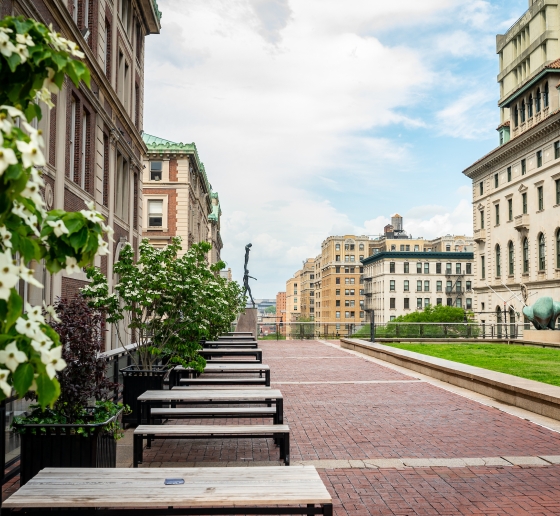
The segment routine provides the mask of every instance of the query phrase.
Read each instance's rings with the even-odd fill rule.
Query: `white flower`
[[[20,278],[32,285],[33,285],[38,288],[44,288],[42,284],[34,277],[34,270],[26,268],[23,264],[21,265],[20,266]]]
[[[39,147],[44,148],[44,140],[41,134],[42,134],[40,130],[36,129],[28,123],[24,121],[20,124],[24,127],[30,137],[31,141]]]
[[[42,196],[40,192],[40,187],[35,182],[29,181],[24,189],[21,193],[22,196],[27,198],[34,202],[36,207],[43,207],[45,204]]]
[[[20,44],[24,44],[28,46],[35,46],[35,44],[33,40],[29,34],[18,34],[20,33],[16,34],[16,42]]]
[[[37,169],[33,168],[31,170],[30,177],[30,181],[40,186],[40,187],[44,187],[45,183],[40,173]]]
[[[35,338],[31,340],[31,345],[37,352],[42,353],[51,349],[53,342],[50,338],[48,338],[42,331],[40,336],[39,333]]]
[[[25,308],[25,310],[29,320],[45,324],[45,320],[44,317],[42,313],[42,308],[39,306],[32,306],[28,303],[26,303]]]
[[[22,44],[17,44],[15,47],[14,53],[15,53],[20,56],[21,63],[25,63],[27,59],[29,56],[29,52],[27,46]]]
[[[101,217],[99,213],[95,211],[81,210],[80,209],[80,213],[88,220],[92,222],[97,223],[101,222]]]
[[[38,322],[20,317],[16,320],[16,331],[20,334],[24,335],[32,339],[36,338],[38,334],[42,333]]]
[[[114,229],[110,226],[106,225],[103,223],[101,223],[102,229],[102,231],[107,233],[109,240],[110,241],[114,241],[113,237],[114,231]]]
[[[18,216],[23,219],[26,224],[31,228],[39,238],[40,234],[36,226],[37,224],[37,217],[26,209],[24,206],[17,201],[14,201],[13,206],[12,213]]]
[[[63,234],[68,234],[69,232],[63,221],[59,219],[60,220],[54,221],[47,221],[48,225],[54,228],[54,232],[57,237],[59,237]]]
[[[0,226],[0,241],[6,248],[10,248],[12,247],[11,238],[12,234],[11,233],[4,225]]]
[[[38,142],[33,142],[27,143],[21,140],[16,142],[17,148],[21,152],[24,169],[33,166],[44,166],[46,162],[43,154],[39,148]]]
[[[48,76],[44,81],[43,85],[43,89],[45,89],[52,93],[58,93],[59,89],[55,82],[54,81],[55,72],[56,71],[51,68],[47,68]]]
[[[44,102],[49,108],[53,108],[54,107],[54,103],[52,101],[51,92],[46,88],[44,87],[37,91],[36,98],[39,100]]]
[[[9,38],[5,37],[4,37],[0,39],[0,53],[6,57],[9,58],[15,51],[16,53],[16,47]]]
[[[68,49],[68,50],[72,55],[81,59],[82,59],[86,56],[85,55],[82,51],[81,52],[79,47],[75,42],[67,41]]]
[[[98,242],[99,246],[96,254],[99,256],[103,256],[111,253],[110,252],[110,251],[108,243],[106,241],[105,242],[101,236],[98,236]]]
[[[11,165],[19,163],[14,151],[10,148],[0,147],[0,176],[3,175],[4,171]]]
[[[62,356],[62,345],[54,348],[49,351],[43,351],[41,354],[41,360],[46,366],[47,375],[52,379],[55,375],[57,371],[61,371],[66,367],[66,363]]]
[[[12,389],[11,385],[7,382],[8,376],[9,378],[10,371],[6,369],[0,369],[0,388],[3,392],[6,397],[10,397]]]
[[[16,370],[19,364],[27,361],[27,357],[25,353],[19,350],[15,341],[8,344],[4,350],[0,350],[0,363],[4,364],[13,372]]]
[[[50,316],[54,321],[59,323],[62,321],[61,320],[58,316],[53,306],[49,305],[48,306],[44,300],[43,303],[43,307],[44,309]]]
[[[96,211],[96,206],[95,201],[88,201],[90,202],[86,202],[86,205],[90,211]]]
[[[12,124],[8,118],[5,114],[6,113],[0,113],[0,130],[6,133],[10,133],[12,129]]]
[[[68,274],[72,274],[80,271],[80,267],[78,265],[76,258],[68,256],[66,258],[66,271]]]
[[[8,105],[2,105],[1,107],[0,105],[0,109],[7,111],[10,117],[14,118],[18,118],[25,119],[25,117],[24,113],[20,110],[12,106]]]
[[[11,253],[9,251],[4,253],[0,253],[0,299],[8,300],[10,296],[11,290],[17,284],[19,277],[18,279],[19,268],[14,263]]]

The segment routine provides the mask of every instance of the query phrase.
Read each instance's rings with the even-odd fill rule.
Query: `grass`
[[[437,344],[423,343],[401,344],[383,343],[385,345],[466,364],[558,386],[560,386],[560,349],[544,348],[516,345],[494,344]]]

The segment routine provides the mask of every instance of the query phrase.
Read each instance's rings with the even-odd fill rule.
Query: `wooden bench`
[[[226,408],[152,408],[148,424],[153,424],[153,419],[203,419],[226,418],[252,418],[271,417],[273,420],[273,424],[277,424],[276,408],[270,407],[230,407]]]
[[[36,514],[70,516],[83,514],[81,510],[107,509],[99,514],[106,516],[119,516],[121,512],[142,516],[200,514],[210,515],[309,514],[320,514],[332,516],[332,499],[314,466],[270,466],[266,467],[137,468],[46,468],[9,497],[3,504],[3,514],[21,515],[20,510],[37,510]],[[167,479],[179,479],[180,484],[166,485]]]
[[[203,377],[207,374],[225,374],[229,375],[250,374],[258,374],[261,379],[264,377],[264,386],[270,386],[270,368],[268,365],[256,363],[246,364],[233,363],[229,364],[219,364],[208,362],[203,373],[196,378]],[[169,378],[169,388],[178,385],[181,378],[190,378],[198,374],[192,369],[187,369],[182,366],[176,366],[171,372]]]
[[[229,347],[228,348],[210,349],[206,348],[199,351],[199,354],[212,363],[256,363],[262,363],[262,349],[233,348]],[[225,360],[224,357],[239,357],[246,358],[243,360]],[[255,360],[247,360],[247,357],[254,357]]]
[[[143,440],[146,439],[149,448],[153,439],[207,439],[272,438],[279,443],[280,453],[280,459],[284,460],[285,466],[289,465],[289,426],[284,424],[277,424],[273,425],[140,425],[134,430],[133,453],[133,467],[137,468],[139,464],[143,462]]]
[[[210,349],[219,348],[258,348],[258,342],[253,340],[231,341],[223,340],[219,340],[217,341],[206,341],[202,344],[203,348],[212,348]]]
[[[266,386],[266,378],[249,378],[245,377],[229,378],[217,378],[200,377],[196,378],[184,378],[180,379],[180,386],[190,386],[201,385],[206,386],[229,385],[234,385],[257,386],[261,385]]]

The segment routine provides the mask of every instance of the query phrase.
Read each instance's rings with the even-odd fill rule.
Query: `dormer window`
[[[539,113],[541,110],[541,93],[540,88],[538,88],[536,93],[535,102],[535,109],[536,113]]]
[[[532,94],[529,96],[527,108],[528,110],[528,118],[534,117],[533,116],[533,98]]]
[[[545,84],[543,96],[543,104],[544,108],[547,108],[549,105],[549,87],[548,82]]]

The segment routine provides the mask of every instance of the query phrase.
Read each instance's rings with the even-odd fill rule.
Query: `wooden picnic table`
[[[276,408],[275,424],[283,424],[283,397],[280,390],[267,388],[243,389],[179,389],[166,390],[150,390],[145,392],[138,397],[137,402],[138,426],[143,419],[150,420],[150,411],[152,406],[164,403],[205,406],[222,405],[258,404],[270,406],[274,404]]]
[[[199,381],[194,383],[204,383],[204,374],[222,374],[233,375],[258,373],[260,378],[264,377],[264,386],[270,386],[270,367],[264,364],[258,363],[241,364],[237,363],[225,363],[219,364],[208,362],[203,373],[198,377]],[[169,386],[172,387],[180,384],[182,378],[191,377],[195,371],[191,368],[185,368],[182,366],[176,366],[171,372]],[[219,384],[221,382],[211,382],[209,377],[208,380],[209,384],[215,383]]]
[[[221,347],[242,348],[244,347],[249,348],[258,348],[258,342],[255,340],[239,340],[233,341],[220,340],[216,341],[206,341],[201,345],[205,348],[217,348]]]
[[[226,348],[216,348],[218,349],[210,348],[211,349],[206,348],[198,351],[198,353],[206,359],[215,363],[231,362],[236,363],[255,363],[255,361],[262,364],[262,350],[259,348],[254,349],[246,348],[233,348],[230,347]],[[223,357],[254,357],[254,360],[223,360]]]
[[[44,514],[40,509],[62,509],[47,514],[66,516],[83,516],[83,509],[109,509],[100,513],[105,516],[141,515],[232,514],[320,514],[332,516],[332,499],[314,466],[222,467],[182,468],[45,468],[5,501],[3,507],[5,514],[22,514],[19,509],[37,509]],[[165,485],[166,479],[180,479],[185,483],[174,485]]]

